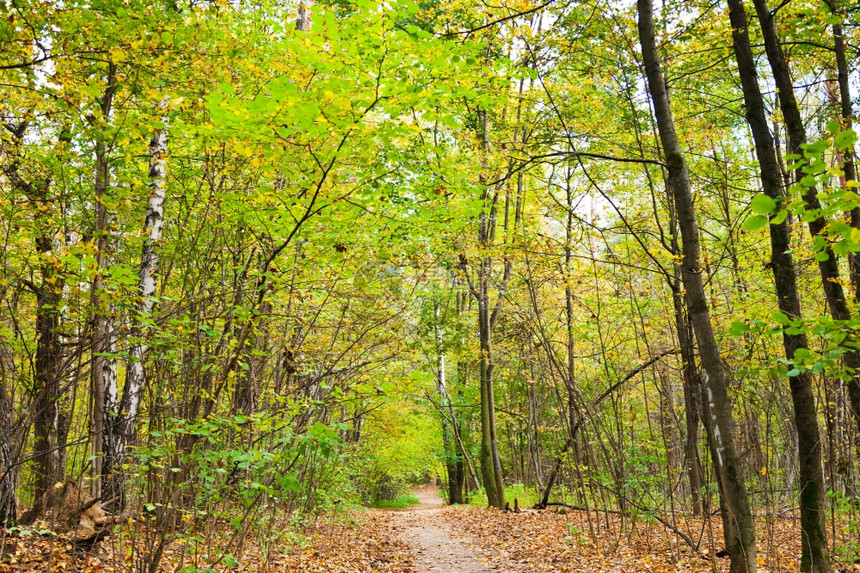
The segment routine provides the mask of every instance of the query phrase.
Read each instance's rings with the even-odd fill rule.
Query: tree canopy
[[[314,514],[396,499],[409,484],[439,478],[451,503],[511,504],[511,488],[540,508],[559,503],[595,511],[648,514],[681,539],[690,535],[677,516],[714,513],[733,571],[751,572],[766,562],[773,521],[781,511],[799,516],[802,527],[801,571],[830,572],[834,562],[856,560],[860,399],[860,258],[860,208],[855,169],[860,10],[849,1],[603,2],[520,1],[478,5],[459,1],[90,0],[62,2],[29,0],[0,3],[0,425],[0,522],[10,528],[49,517],[70,491],[108,516],[79,538],[139,515],[150,546],[133,557],[154,572],[178,530],[189,537],[225,521],[239,532],[215,560],[240,552],[250,529],[276,543],[279,522],[298,528]]]

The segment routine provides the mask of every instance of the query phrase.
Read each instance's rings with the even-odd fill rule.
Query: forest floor
[[[428,573],[525,573],[549,571],[564,573],[595,572],[661,572],[720,573],[729,571],[729,559],[720,555],[722,533],[718,515],[709,520],[699,518],[677,519],[674,530],[642,516],[636,517],[570,510],[546,511],[523,509],[519,514],[468,506],[445,506],[435,487],[413,489],[421,503],[403,510],[372,510],[357,517],[358,521],[337,531],[340,541],[328,545],[329,550],[316,553],[312,561],[291,561],[289,571]],[[759,573],[795,572],[799,570],[800,546],[799,525],[792,519],[774,518],[759,524]],[[860,564],[844,563],[835,558],[833,570],[840,573],[860,573]],[[684,541],[679,533],[688,538],[696,548]]]
[[[218,555],[217,542],[195,551],[177,539],[162,555],[157,571],[221,573],[231,571],[271,573],[527,573],[549,571],[564,573],[585,572],[667,572],[720,573],[729,570],[729,559],[717,556],[711,547],[722,548],[719,519],[676,518],[671,527],[637,516],[566,510],[523,510],[517,513],[465,506],[445,506],[435,486],[412,490],[421,502],[406,509],[368,510],[335,517],[324,516],[287,546],[263,548],[250,535],[236,562],[213,564],[212,555]],[[57,537],[4,532],[0,549],[0,573],[24,571],[126,572],[140,570],[140,559],[147,552],[127,551],[113,535],[95,548],[83,552]],[[800,542],[799,527],[792,519],[772,518],[759,524],[759,573],[796,572],[799,568]],[[835,573],[860,573],[860,564],[834,561]]]
[[[414,554],[414,570],[424,573],[460,572],[465,573],[488,573],[492,570],[488,564],[489,560],[480,547],[480,543],[470,536],[464,536],[461,531],[456,537],[452,532],[457,529],[456,524],[449,519],[444,511],[444,504],[437,487],[426,487],[412,490],[421,502],[402,511],[391,512],[390,521],[399,533],[399,537]]]
[[[720,556],[722,534],[718,515],[709,520],[700,518],[678,519],[672,529],[641,516],[636,517],[570,510],[544,511],[524,509],[518,514],[468,506],[445,506],[435,487],[413,489],[421,503],[402,510],[372,510],[356,516],[357,522],[339,527],[329,539],[311,552],[287,558],[288,571],[340,573],[367,572],[416,573],[511,573],[554,572],[566,573],[665,572],[720,573],[729,571],[729,559]],[[791,519],[775,518],[759,524],[759,573],[795,572],[799,570],[800,546],[799,525]],[[836,559],[833,568],[837,573],[860,573],[860,564],[844,563]],[[679,533],[687,537],[697,549],[684,541]]]

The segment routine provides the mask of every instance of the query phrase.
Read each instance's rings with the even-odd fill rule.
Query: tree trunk
[[[93,455],[91,493],[96,498],[101,497],[101,490],[104,434],[105,430],[105,397],[107,388],[115,387],[117,383],[114,359],[104,355],[113,351],[112,330],[111,321],[106,305],[101,296],[104,289],[103,270],[108,267],[109,235],[109,217],[106,201],[110,177],[108,158],[107,136],[100,132],[94,146],[96,160],[94,190],[95,225],[93,232],[96,244],[96,274],[93,281],[91,302],[93,331],[92,338],[91,380],[92,390],[92,449]],[[117,87],[115,82],[116,70],[115,64],[109,63],[105,90],[100,101],[103,122],[108,123],[111,114],[113,98]]]
[[[116,405],[116,395],[106,398],[106,408],[110,408],[105,417],[110,421],[104,442],[103,497],[112,501],[120,508],[124,507],[124,478],[121,467],[128,448],[135,443],[136,435],[136,424],[146,380],[144,366],[145,355],[148,349],[145,340],[145,322],[151,315],[155,302],[159,257],[157,249],[163,230],[163,207],[166,189],[167,140],[167,127],[156,130],[151,140],[149,150],[149,196],[144,228],[147,234],[142,248],[139,276],[139,299],[131,332],[133,342],[129,352],[130,359],[121,401]],[[166,99],[161,105],[166,112],[167,104]]]
[[[825,485],[821,462],[821,449],[814,390],[810,372],[805,370],[789,378],[798,440],[799,478],[802,543],[801,572],[829,573],[831,569],[827,545],[826,526]],[[759,86],[755,64],[747,30],[747,23],[742,0],[729,0],[734,48],[743,89],[747,120],[752,131],[759,163],[763,193],[777,202],[784,193],[780,170],[767,120],[766,110]],[[771,248],[771,266],[780,311],[791,319],[801,319],[802,314],[796,281],[795,267],[790,248],[790,227],[784,218],[781,222],[769,225]],[[783,346],[787,360],[793,360],[798,351],[809,349],[805,333],[789,334],[783,329]]]
[[[672,286],[676,330],[679,342],[681,358],[686,431],[685,442],[685,467],[691,492],[691,508],[694,515],[702,515],[707,509],[702,496],[704,485],[704,474],[698,449],[699,407],[701,400],[701,384],[695,364],[694,350],[690,325],[684,311],[684,302],[680,282],[680,270],[676,265],[675,280]]]
[[[442,435],[447,477],[449,504],[460,504],[464,503],[463,487],[464,483],[463,477],[463,461],[456,448],[453,426],[456,424],[447,387],[446,364],[444,348],[443,331],[441,325],[437,323],[435,329],[437,348],[437,391],[440,397],[441,405],[440,409],[442,429]],[[438,305],[435,310],[437,322],[441,314]],[[446,412],[453,416],[450,420],[446,416]]]
[[[5,349],[0,349],[3,354],[0,358],[0,414],[0,423],[5,430],[5,437],[0,442],[0,527],[12,527],[16,525],[17,513],[17,500],[16,496],[18,472],[17,457],[20,440],[20,425],[16,420],[14,404],[10,390],[10,385],[14,379],[14,363],[10,356],[7,360]]]
[[[299,5],[296,26],[296,30],[306,32],[310,31],[312,15],[312,8],[315,0],[302,0]]]
[[[493,374],[494,368],[492,345],[492,333],[500,315],[505,290],[511,269],[510,261],[506,259],[504,263],[504,275],[500,281],[498,299],[492,310],[490,303],[490,283],[493,272],[491,256],[482,254],[477,265],[477,286],[470,279],[467,256],[460,254],[460,262],[472,295],[478,303],[478,313],[481,429],[481,451],[480,455],[483,484],[490,507],[504,507],[504,486],[502,469],[497,444]],[[482,250],[487,249],[494,243],[496,225],[496,205],[498,194],[491,193],[490,187],[485,187],[481,197],[484,207],[480,216],[478,234],[478,245]],[[485,158],[489,148],[489,130],[488,115],[486,111],[480,111],[482,146]]]
[[[837,68],[837,78],[840,119],[843,129],[852,129],[853,115],[851,92],[849,78],[849,68],[846,56],[846,49],[842,23],[833,24],[834,46],[834,52]],[[842,152],[841,161],[845,183],[855,181],[856,177],[855,155],[851,147]],[[849,266],[853,293],[856,301],[860,287],[860,253],[849,253]],[[850,213],[851,227],[860,228],[860,207],[854,207]],[[834,0],[824,0],[833,15],[839,14]]]
[[[59,451],[64,445],[58,441],[58,406],[61,390],[63,352],[59,332],[59,319],[64,281],[57,258],[53,254],[54,229],[48,227],[53,219],[50,209],[51,202],[49,195],[51,181],[47,179],[28,181],[21,175],[19,162],[16,157],[3,171],[13,187],[25,196],[35,207],[34,219],[38,230],[35,243],[41,263],[39,267],[41,278],[40,284],[31,286],[36,296],[36,347],[31,410],[33,414],[33,497],[36,503],[29,513],[40,516],[44,509],[38,506],[43,494],[63,478],[63,469],[59,464]],[[26,122],[14,127],[8,126],[17,145],[22,145],[27,127]]]
[[[504,487],[501,464],[497,445],[493,375],[494,367],[492,347],[491,314],[489,308],[489,288],[490,258],[484,258],[479,265],[478,278],[480,293],[478,302],[479,310],[480,370],[481,421],[482,431],[481,451],[480,455],[482,476],[489,506],[502,508],[504,504]]]
[[[779,92],[779,101],[788,134],[788,153],[793,154],[802,154],[802,146],[806,141],[806,133],[799,107],[795,96],[789,68],[779,41],[772,16],[767,6],[766,0],[753,0],[763,34],[766,53],[776,86]],[[828,244],[823,251],[827,258],[818,262],[824,292],[832,318],[841,321],[849,320],[851,316],[843,288],[837,258]],[[847,349],[842,361],[853,373],[847,385],[856,423],[860,429],[860,351]],[[803,198],[807,209],[811,211],[818,211],[821,207],[816,187],[812,186],[805,191]],[[825,233],[828,222],[824,217],[818,216],[808,222],[808,229],[813,239]],[[802,165],[794,173],[796,182],[805,177]],[[731,0],[730,4],[740,4],[740,0]]]
[[[575,208],[571,191],[570,181],[568,180],[566,186],[566,204],[567,216],[565,238],[565,295],[566,347],[566,370],[564,380],[567,396],[567,408],[569,431],[569,437],[573,451],[577,474],[581,477],[581,449],[578,436],[581,423],[577,401],[578,389],[577,391],[575,370],[574,297],[570,282],[571,265],[573,253],[573,240],[572,233],[574,212]]]
[[[725,541],[731,558],[731,571],[753,573],[756,569],[756,553],[754,525],[751,513],[739,455],[735,443],[735,426],[726,384],[726,376],[721,359],[719,346],[713,330],[701,272],[699,234],[687,167],[675,129],[670,102],[657,50],[654,32],[651,0],[639,0],[639,32],[648,86],[653,102],[660,139],[667,162],[669,188],[673,196],[681,232],[683,257],[682,280],[685,289],[688,312],[698,344],[702,368],[702,377],[708,405],[708,412],[716,455],[714,460],[715,470],[722,487],[721,491],[730,520],[736,529],[736,537],[727,532]]]
[[[33,410],[34,414],[34,499],[39,499],[42,494],[62,479],[63,469],[58,466],[57,434],[58,402],[60,395],[60,366],[63,355],[58,334],[61,299],[62,278],[56,275],[51,261],[45,256],[46,263],[41,265],[43,282],[36,295],[37,307],[36,328],[37,344],[35,364],[35,377]],[[52,251],[51,238],[41,237],[37,240],[38,250],[42,255],[47,255]]]

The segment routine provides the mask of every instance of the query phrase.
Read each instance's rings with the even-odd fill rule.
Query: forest
[[[220,572],[225,571],[731,571],[860,572],[860,195],[855,164],[860,84],[860,4],[847,0],[496,0],[0,0],[0,571]],[[426,535],[449,544],[434,566]]]

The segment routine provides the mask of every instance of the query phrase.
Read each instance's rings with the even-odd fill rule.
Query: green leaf
[[[810,143],[802,144],[802,149],[804,150],[804,154],[808,157],[812,157],[817,156],[825,152],[829,146],[827,140],[823,139],[819,139],[814,142]]]
[[[772,316],[773,320],[782,326],[789,326],[791,322],[787,315],[779,311],[772,312]]]
[[[800,180],[800,184],[805,187],[811,187],[815,185],[816,184],[816,180],[813,176],[809,175],[807,175]]]
[[[733,321],[728,333],[732,336],[737,337],[749,331],[749,325],[744,322],[738,321]]]
[[[834,140],[834,147],[841,149],[845,149],[853,147],[858,138],[856,131],[850,130],[843,130],[837,134]]]
[[[788,214],[788,209],[782,209],[777,211],[775,215],[771,218],[770,223],[773,225],[778,225],[782,223],[786,218]]]
[[[852,229],[852,227],[843,221],[833,221],[830,225],[828,230],[831,235],[836,235],[840,234],[844,235],[850,233]]]
[[[281,479],[281,484],[287,489],[296,493],[301,493],[303,490],[301,484],[297,478],[292,474],[288,474]]]
[[[800,218],[802,223],[808,223],[818,218],[821,214],[821,209],[813,209],[802,212]]]
[[[760,215],[767,215],[773,212],[776,208],[776,202],[770,197],[761,193],[754,196],[750,204],[750,207],[753,212]]]
[[[837,255],[842,256],[846,255],[849,249],[849,244],[846,240],[842,240],[834,243],[832,249],[833,247],[833,252]]]
[[[745,220],[743,224],[744,229],[748,231],[755,231],[760,229],[767,225],[768,221],[767,217],[760,215],[752,215]]]

